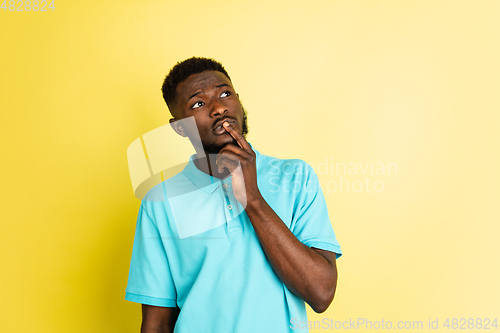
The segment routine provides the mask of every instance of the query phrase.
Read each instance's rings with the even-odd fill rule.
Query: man
[[[190,139],[196,151],[183,171],[153,188],[143,200],[139,212],[126,296],[127,300],[142,303],[143,318],[141,332],[232,332],[308,332],[303,323],[307,321],[304,300],[318,313],[326,310],[334,298],[337,280],[336,259],[342,254],[329,220],[325,202],[315,173],[305,162],[298,160],[281,160],[260,154],[245,139],[248,129],[245,111],[227,73],[221,64],[211,59],[193,57],[174,66],[162,85],[163,96],[172,114],[171,125],[177,134]]]

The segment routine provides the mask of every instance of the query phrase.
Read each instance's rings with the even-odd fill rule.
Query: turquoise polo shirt
[[[179,333],[212,332],[216,333],[265,332],[273,333],[288,332],[307,332],[307,329],[299,329],[295,323],[307,320],[304,301],[292,293],[275,274],[261,246],[258,238],[244,209],[236,200],[232,191],[231,177],[222,180],[210,176],[196,168],[192,157],[183,171],[151,189],[141,203],[138,216],[125,300],[157,306],[181,308],[174,332]],[[263,155],[254,149],[256,156],[258,187],[266,201],[297,238],[305,245],[337,253],[337,259],[342,253],[329,219],[326,203],[314,170],[306,163],[300,160],[283,160]]]

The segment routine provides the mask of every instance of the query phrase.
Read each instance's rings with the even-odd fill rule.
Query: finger
[[[236,156],[228,154],[225,154],[219,158],[217,164],[218,170],[221,174],[225,167],[226,169],[227,167],[228,171],[232,173],[240,164],[239,160]]]
[[[233,161],[238,161],[239,163],[239,159],[242,158],[238,153],[238,151],[236,151],[236,152],[226,148],[228,145],[222,149],[218,154],[216,158],[216,164],[219,165],[223,158],[229,159]],[[245,152],[240,148],[233,145],[231,145],[234,147],[240,151]]]
[[[248,159],[252,157],[252,155],[249,151],[244,150],[240,147],[233,144],[228,144],[222,148],[219,152],[216,158],[216,162],[220,159],[223,154],[232,154],[236,156],[242,160]]]
[[[226,130],[237,142],[240,147],[245,150],[251,150],[250,146],[246,140],[231,124],[227,122],[223,122],[223,126]]]
[[[250,151],[242,149],[242,148],[233,144],[228,144],[222,148],[219,153],[219,155],[223,154],[224,153],[230,153],[238,156],[242,159],[249,159],[254,156],[252,155],[253,151],[251,149]]]
[[[217,156],[216,160],[216,164],[219,165],[221,160],[222,159],[224,155],[229,156],[233,160],[237,160],[240,164],[245,162],[246,161],[253,161],[253,155],[237,146],[236,146],[232,144],[228,144],[223,148],[221,150]]]

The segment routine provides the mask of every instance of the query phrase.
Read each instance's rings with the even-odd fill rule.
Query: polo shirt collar
[[[224,179],[220,179],[209,175],[200,170],[195,166],[194,161],[196,154],[193,154],[190,158],[188,163],[183,170],[184,175],[197,187],[203,191],[208,194],[212,193],[219,187],[221,183],[231,185],[231,176]],[[259,170],[259,163],[261,159],[261,154],[250,144],[251,148],[252,148],[256,155],[256,169]]]

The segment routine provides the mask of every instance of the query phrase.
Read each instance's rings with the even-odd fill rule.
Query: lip
[[[235,120],[228,118],[224,118],[216,123],[213,129],[214,133],[218,135],[220,135],[226,132],[225,128],[222,126],[224,122],[228,122],[230,124],[234,124],[235,122]]]

